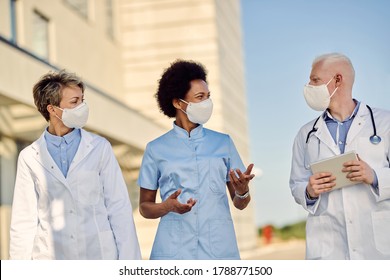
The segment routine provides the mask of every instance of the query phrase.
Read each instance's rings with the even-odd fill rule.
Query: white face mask
[[[322,111],[326,110],[329,106],[331,97],[333,96],[336,91],[337,91],[338,87],[335,89],[331,95],[329,95],[329,92],[327,86],[331,81],[332,81],[333,77],[328,83],[317,86],[311,85],[308,84],[304,86],[304,96],[307,103],[311,108],[317,111]]]
[[[186,113],[188,118],[191,122],[199,124],[203,124],[207,122],[210,118],[212,114],[213,106],[212,100],[209,98],[205,100],[200,102],[195,103],[193,102],[186,102],[185,100],[179,99],[182,101],[187,104],[188,104],[186,111],[182,110],[185,114]]]
[[[55,106],[59,109],[63,111],[62,115],[62,119],[61,119],[57,116],[63,123],[63,124],[69,128],[82,128],[86,123],[88,119],[89,112],[89,108],[87,104],[83,102],[74,108],[66,108],[62,109],[62,108]]]

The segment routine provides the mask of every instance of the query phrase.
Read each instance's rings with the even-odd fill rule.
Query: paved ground
[[[268,245],[262,244],[261,243],[257,249],[251,251],[241,252],[241,258],[244,260],[304,260],[305,256],[305,240],[291,240],[293,241],[281,242],[275,242]]]

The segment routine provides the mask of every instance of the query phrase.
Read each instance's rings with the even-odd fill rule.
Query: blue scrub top
[[[160,189],[161,198],[163,202],[180,187],[183,191],[177,199],[184,204],[190,197],[198,201],[189,213],[182,214],[170,212],[161,218],[157,231],[150,259],[236,259],[240,258],[228,202],[226,182],[229,181],[228,173],[230,169],[239,169],[245,172],[245,168],[231,138],[227,135],[206,129],[201,125],[194,129],[190,133],[174,124],[173,129],[148,144],[143,159],[138,180],[138,185],[143,188],[151,190]]]

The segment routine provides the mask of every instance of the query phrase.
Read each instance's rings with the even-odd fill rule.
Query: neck
[[[349,99],[349,100],[341,102],[337,102],[336,104],[331,104],[333,105],[329,107],[329,111],[332,116],[332,117],[341,122],[350,117],[352,113],[356,106],[356,105],[353,99]]]
[[[59,121],[50,121],[48,131],[50,134],[62,137],[63,136],[69,133],[73,130],[73,128],[69,128],[65,126]]]
[[[198,127],[198,124],[195,124],[189,121],[186,116],[182,117],[181,117],[177,115],[176,117],[175,124],[180,127],[186,130],[190,136],[190,133],[194,128]]]

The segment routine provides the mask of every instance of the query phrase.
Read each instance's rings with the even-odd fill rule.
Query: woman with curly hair
[[[138,180],[140,188],[140,214],[146,218],[152,219],[161,218],[151,254],[151,259],[239,259],[240,257],[229,207],[226,185],[235,208],[245,209],[250,200],[248,183],[254,176],[251,172],[254,164],[250,164],[246,170],[230,136],[202,127],[211,116],[213,106],[208,87],[205,68],[199,63],[191,61],[177,60],[165,70],[160,80],[156,96],[161,112],[171,118],[175,118],[172,130],[147,144]],[[162,203],[156,203],[156,195],[159,188]]]

